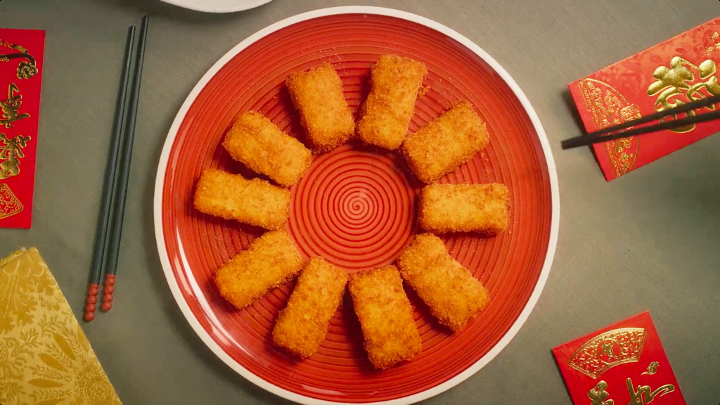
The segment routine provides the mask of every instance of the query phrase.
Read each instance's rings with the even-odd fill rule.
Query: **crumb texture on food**
[[[419,224],[424,230],[436,233],[461,232],[477,232],[487,234],[494,234],[504,231],[509,225],[510,196],[508,188],[502,184],[492,183],[494,184],[437,184],[424,187],[421,193],[419,208]]]
[[[458,262],[450,256],[444,243],[440,238],[430,233],[418,235],[407,249],[398,257],[397,264],[403,279],[417,292],[419,296],[428,307],[432,315],[442,324],[454,331],[459,331],[480,311],[486,308],[490,300],[489,293],[477,279],[465,268]]]
[[[365,347],[370,361],[376,368],[385,369],[405,360],[412,360],[421,351],[421,339],[413,318],[413,309],[405,293],[399,272],[395,266],[389,265],[372,270],[359,272],[351,275],[348,286],[353,301],[353,305],[361,325],[363,333]]]
[[[402,151],[411,169],[420,180],[428,184],[432,183],[444,175],[453,171],[470,159],[487,145],[489,137],[485,124],[468,101],[462,101],[449,109],[415,133],[408,135],[402,146]]]
[[[301,115],[301,124],[305,129],[310,143],[315,153],[327,152],[342,144],[354,135],[355,129],[354,119],[343,93],[343,87],[341,79],[331,64],[325,62],[307,71],[293,73],[285,82],[294,105]]]
[[[280,312],[272,334],[274,343],[303,358],[309,357],[317,351],[321,343],[325,339],[330,321],[341,303],[348,277],[345,272],[319,257],[312,257],[301,272],[296,285],[284,310]]]
[[[285,231],[271,231],[254,240],[250,245],[217,270],[215,277],[215,283],[222,296],[237,308],[241,309],[251,304],[274,288],[284,283],[296,275],[301,269],[303,265],[303,260],[300,253],[290,235]]]
[[[424,63],[396,55],[382,55],[372,68],[370,81],[371,90],[362,108],[362,117],[357,126],[359,137],[366,143],[391,150],[398,149],[405,138],[414,110],[414,106],[423,81],[428,72]]]
[[[289,215],[289,208],[292,194],[286,189],[273,185],[266,181],[258,179],[249,180],[240,175],[235,175],[216,169],[208,169],[203,171],[197,184],[193,202],[195,208],[203,213],[227,219],[233,219],[243,223],[258,226],[270,230],[278,230],[284,227]]]
[[[244,112],[235,122],[228,132],[222,145],[228,152],[232,158],[242,163],[250,169],[256,172],[267,176],[279,184],[288,187],[294,185],[307,172],[312,160],[312,153],[298,140],[286,134],[261,113],[255,112]]]

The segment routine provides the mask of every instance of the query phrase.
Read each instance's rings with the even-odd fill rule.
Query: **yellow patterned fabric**
[[[120,401],[52,274],[36,249],[20,250],[0,261],[0,404],[120,404]]]

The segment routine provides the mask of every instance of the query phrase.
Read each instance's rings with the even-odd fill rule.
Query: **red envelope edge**
[[[684,398],[663,348],[649,312],[647,311],[556,347],[552,350],[574,404],[613,404],[617,405],[636,404],[685,404]]]
[[[712,20],[585,77],[568,85],[587,133],[645,116],[696,100],[720,94],[719,74],[720,66],[720,17]],[[693,143],[720,130],[720,121],[712,121],[674,130],[667,130],[593,145],[593,149],[605,177],[609,181]],[[694,116],[720,107],[717,103],[709,108],[701,108],[689,113]],[[674,117],[666,117],[666,121],[688,117],[685,113]]]
[[[0,29],[0,228],[31,228],[39,117],[41,89],[43,68],[45,31],[37,30]]]

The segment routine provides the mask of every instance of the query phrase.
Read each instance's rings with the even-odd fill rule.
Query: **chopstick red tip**
[[[106,274],[105,278],[102,298],[103,302],[100,308],[104,311],[108,311],[112,309],[112,305],[114,289],[115,279],[116,275],[112,274]]]
[[[97,297],[99,293],[99,285],[97,284],[89,283],[86,300],[85,313],[83,319],[87,322],[94,320],[94,313],[96,309]]]

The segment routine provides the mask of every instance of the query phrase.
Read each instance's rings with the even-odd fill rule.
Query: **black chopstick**
[[[678,120],[653,126],[649,126],[605,137],[599,137],[620,130],[654,121],[670,115],[674,115],[687,112],[698,108],[710,106],[720,102],[720,96],[714,96],[708,98],[688,103],[675,108],[655,113],[645,117],[602,129],[566,140],[562,141],[562,148],[567,149],[594,144],[631,136],[675,128],[694,123],[693,118],[689,117],[686,119]],[[699,122],[714,120],[712,118],[705,118]]]
[[[683,113],[703,107],[707,107],[720,102],[720,95],[711,97],[687,103],[677,107],[663,111],[654,113],[636,120],[628,121],[621,124],[605,128],[583,135],[586,137],[592,137],[607,134],[619,130],[642,124],[648,123],[671,115]]]
[[[569,149],[582,146],[586,146],[628,137],[681,127],[691,124],[695,124],[720,119],[720,110],[715,112],[702,114],[659,124],[635,129],[619,133],[596,137],[582,136],[562,141],[562,149]]]
[[[141,82],[144,58],[147,40],[149,17],[145,16],[142,20],[140,30],[136,61],[133,79],[121,154],[121,161],[119,167],[119,176],[115,193],[113,210],[114,218],[112,223],[105,267],[105,275],[102,310],[108,311],[112,308],[112,304],[119,251],[122,235],[122,231],[131,161]]]
[[[122,72],[117,101],[112,134],[108,165],[106,170],[99,218],[93,255],[93,259],[86,300],[84,320],[89,322],[94,319],[100,280],[102,275],[106,244],[111,212],[111,200],[116,178],[119,149],[124,119],[132,52],[135,34],[135,26],[129,26],[128,31],[123,62]]]

